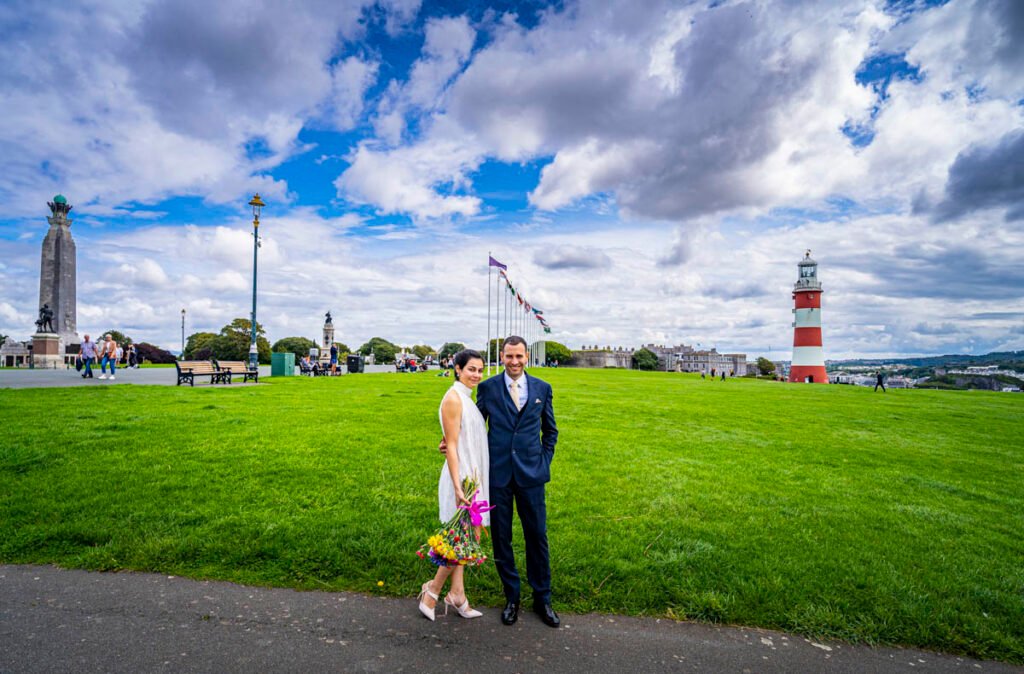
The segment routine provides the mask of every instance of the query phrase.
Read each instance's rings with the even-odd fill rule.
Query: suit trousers
[[[527,580],[533,590],[534,602],[551,603],[551,576],[546,521],[545,484],[529,487],[519,487],[514,480],[504,487],[490,486],[490,504],[496,507],[491,512],[491,531],[495,565],[502,582],[506,601],[519,601],[521,585],[512,547],[512,514],[514,502],[523,529],[527,566]]]

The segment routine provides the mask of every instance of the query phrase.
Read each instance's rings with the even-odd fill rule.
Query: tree
[[[451,343],[445,342],[438,353],[439,359],[445,359],[455,355],[466,348],[464,344],[456,342]]]
[[[2,346],[6,342],[9,337],[5,335],[0,334],[0,346]]]
[[[492,362],[501,362],[501,348],[503,340],[499,338],[495,338],[490,341],[491,350],[490,355]],[[480,352],[486,360],[487,356],[487,348],[486,347]]]
[[[211,346],[213,357],[219,360],[244,361],[248,360],[251,341],[251,323],[249,319],[237,318],[222,328],[219,335],[212,341]],[[268,340],[264,337],[265,331],[257,321],[257,340],[258,362],[262,364],[268,364],[270,360],[271,349]]]
[[[548,363],[557,360],[560,365],[565,365],[571,363],[573,358],[571,350],[563,344],[548,340],[545,344],[545,356]]]
[[[191,334],[187,339],[184,351],[184,360],[204,360],[209,358],[211,353],[211,344],[217,337],[217,333],[207,332],[199,332]],[[201,356],[200,351],[206,352]]]
[[[394,363],[395,358],[395,354],[400,351],[400,347],[383,338],[378,337],[374,337],[360,347],[358,352],[362,355],[367,356],[373,352],[375,363],[380,364]]]
[[[655,370],[658,366],[658,359],[657,355],[648,349],[642,348],[633,353],[633,360],[636,367],[641,370]]]
[[[757,360],[757,368],[762,376],[767,376],[773,374],[775,371],[776,367],[774,363],[768,359],[760,356]]]
[[[285,337],[275,342],[272,347],[272,352],[282,353],[289,352],[295,354],[296,364],[302,358],[308,355],[311,348],[319,347],[315,341],[302,337]]]
[[[416,355],[418,359],[422,360],[430,355],[434,355],[435,353],[434,349],[428,345],[416,345],[411,348],[412,353]]]
[[[166,364],[175,363],[176,357],[168,351],[149,343],[143,342],[136,345],[137,356],[140,363],[146,361],[156,364]]]
[[[100,334],[104,336],[109,334],[116,343],[123,348],[124,348],[133,343],[132,339],[120,331],[114,330],[108,330]]]
[[[337,348],[338,352],[338,358],[340,359],[352,353],[351,349],[345,344],[340,342],[334,342],[334,344]]]

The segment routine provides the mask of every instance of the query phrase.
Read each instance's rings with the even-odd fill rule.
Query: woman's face
[[[461,368],[458,374],[459,381],[473,390],[480,382],[483,376],[483,360],[474,358],[469,360],[467,364]]]

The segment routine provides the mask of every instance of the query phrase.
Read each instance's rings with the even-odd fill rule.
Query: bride
[[[457,379],[442,400],[439,413],[444,439],[447,446],[446,463],[441,472],[438,489],[440,521],[445,523],[452,518],[460,505],[469,506],[473,495],[463,493],[462,484],[463,478],[474,477],[478,483],[477,500],[487,500],[489,491],[489,456],[485,421],[471,397],[472,392],[482,380],[484,366],[481,354],[472,350],[463,350],[454,357],[454,368]],[[451,583],[449,590],[444,598],[445,614],[450,606],[463,618],[476,618],[483,614],[469,606],[464,585],[464,566],[439,566],[434,579],[422,585],[419,597],[419,611],[432,622],[435,618],[435,608],[440,592],[450,577]],[[483,526],[489,526],[489,512],[482,514]]]

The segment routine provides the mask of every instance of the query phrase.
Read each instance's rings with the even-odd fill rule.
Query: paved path
[[[141,573],[98,573],[39,566],[0,566],[0,672],[308,672],[467,672],[475,674],[498,672],[585,672],[589,674],[659,672],[879,672],[1023,672],[1021,668],[913,650],[820,643],[771,631],[602,615],[565,615],[561,630],[551,630],[529,612],[513,628],[500,625],[497,608],[484,609],[484,617],[470,622],[451,614],[432,623],[419,616],[414,601],[352,594],[259,588]]]
[[[100,373],[98,366],[94,371],[94,378],[90,380],[82,379],[79,373],[72,369],[44,369],[0,368],[0,388],[23,388],[93,386],[109,386],[125,384],[168,385],[173,386],[177,384],[176,372],[175,368],[143,368],[137,369],[117,368],[115,381],[99,380]],[[271,370],[269,366],[259,366],[260,377],[269,377]],[[198,386],[209,386],[208,382]],[[237,386],[239,381],[230,385]]]
[[[118,368],[114,381],[97,379],[101,374],[97,366],[92,380],[82,379],[80,374],[73,369],[46,369],[0,368],[0,388],[25,388],[118,385],[128,383],[150,385],[176,385],[177,381],[175,368],[142,368],[138,369]],[[396,368],[392,365],[370,365],[365,368],[365,374],[396,373]],[[262,364],[259,368],[260,377],[271,377],[271,367]],[[207,382],[199,386],[210,386]],[[238,386],[237,381],[230,386]]]

